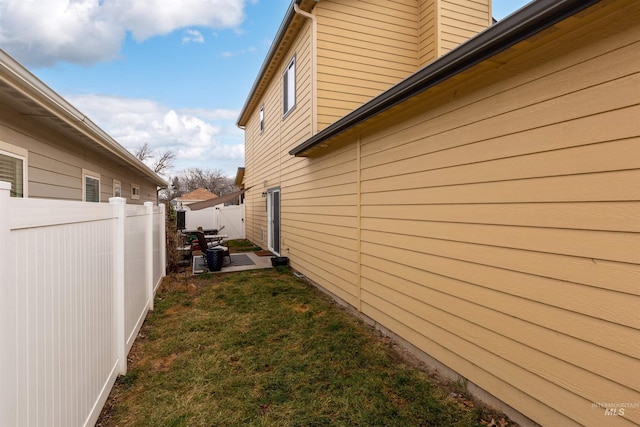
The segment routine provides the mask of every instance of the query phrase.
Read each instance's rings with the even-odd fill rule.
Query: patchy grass
[[[244,239],[238,239],[234,240],[225,241],[225,245],[229,248],[231,252],[251,252],[260,251],[262,248],[253,244],[253,243],[248,240]]]
[[[351,316],[314,288],[295,278],[286,267],[196,278],[175,276],[165,280],[156,300],[155,311],[150,313],[129,356],[129,373],[118,379],[97,426],[296,426],[349,425],[372,426],[475,426],[487,423],[475,406],[456,399],[457,394],[436,384],[427,374],[404,362],[389,344],[370,328]]]

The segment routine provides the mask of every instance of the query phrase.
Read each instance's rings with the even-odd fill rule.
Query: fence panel
[[[32,426],[77,426],[94,425],[118,375],[126,372],[126,356],[152,303],[154,289],[165,274],[164,261],[164,208],[124,206],[124,199],[113,198],[118,205],[9,197],[9,186],[0,182],[0,333],[4,348],[0,355],[0,410],[3,425]]]
[[[166,243],[165,216],[164,204],[154,207],[153,220],[153,283],[152,281],[154,293],[160,284],[162,279],[166,274],[166,249],[165,251]]]
[[[135,206],[129,205],[126,210],[125,227],[125,317],[126,351],[128,353],[146,316],[148,304],[147,281],[145,264],[146,248],[146,208],[142,206]]]
[[[245,239],[244,216],[244,204],[240,205],[218,206],[193,211],[189,210],[188,206],[185,206],[185,227],[189,230],[193,230],[201,227],[206,230],[211,229],[221,229],[220,234],[228,235],[230,239]]]
[[[230,239],[242,239],[246,238],[244,224],[244,212],[245,204],[239,205],[232,205],[221,207],[216,207],[218,223],[225,226],[225,227],[222,233],[228,235]]]
[[[116,220],[110,205],[91,206],[88,210],[85,204],[32,199],[11,199],[9,205],[9,245],[13,250],[14,278],[16,340],[9,349],[15,351],[16,401],[16,425],[85,425],[98,405],[102,406],[117,375],[118,358],[113,337],[115,333],[112,238]],[[84,222],[77,222],[77,211],[84,211]]]

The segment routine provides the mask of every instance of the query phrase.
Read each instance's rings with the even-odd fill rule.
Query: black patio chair
[[[205,265],[207,256],[206,255],[207,249],[214,248],[221,248],[224,252],[224,256],[228,256],[230,264],[231,262],[230,252],[228,247],[220,245],[209,245],[207,241],[203,232],[201,231],[197,231],[196,234],[200,248],[205,260]]]

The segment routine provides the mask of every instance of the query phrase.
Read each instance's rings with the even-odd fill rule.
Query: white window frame
[[[287,116],[295,107],[296,103],[296,56],[294,55],[282,74],[282,82],[283,88],[282,92],[283,98],[283,118]]]
[[[10,157],[15,158],[22,161],[22,198],[28,198],[28,150],[16,146],[2,141],[0,141],[0,154]]]
[[[98,198],[97,202],[99,203],[101,200],[101,178],[100,174],[90,170],[86,169],[82,169],[82,200],[85,202],[95,202],[93,201],[87,201],[87,191],[86,182],[87,178],[93,179],[98,181],[98,193],[97,191]]]
[[[122,188],[121,181],[119,180],[113,179],[113,197],[122,197]]]
[[[264,105],[262,105],[259,112],[259,123],[260,133],[262,134],[265,128],[264,113]]]
[[[140,199],[140,195],[141,191],[140,185],[132,183],[131,186],[131,199],[136,200]]]

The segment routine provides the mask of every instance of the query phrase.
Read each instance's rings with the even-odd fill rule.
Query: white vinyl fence
[[[142,206],[126,205],[124,198],[112,198],[109,203],[90,203],[9,197],[9,185],[0,181],[0,337],[2,344],[0,355],[0,404],[1,424],[9,426],[87,426],[94,425],[118,375],[126,374],[128,353],[148,311],[153,308],[154,293],[165,274],[165,206],[154,206],[149,202]]]
[[[238,239],[243,239],[246,237],[244,223],[245,205],[240,205],[218,206],[197,210],[190,210],[188,206],[184,206],[185,211],[185,225],[187,230],[194,230],[201,226],[204,230],[220,229],[224,226],[220,234],[227,235],[229,240]]]

